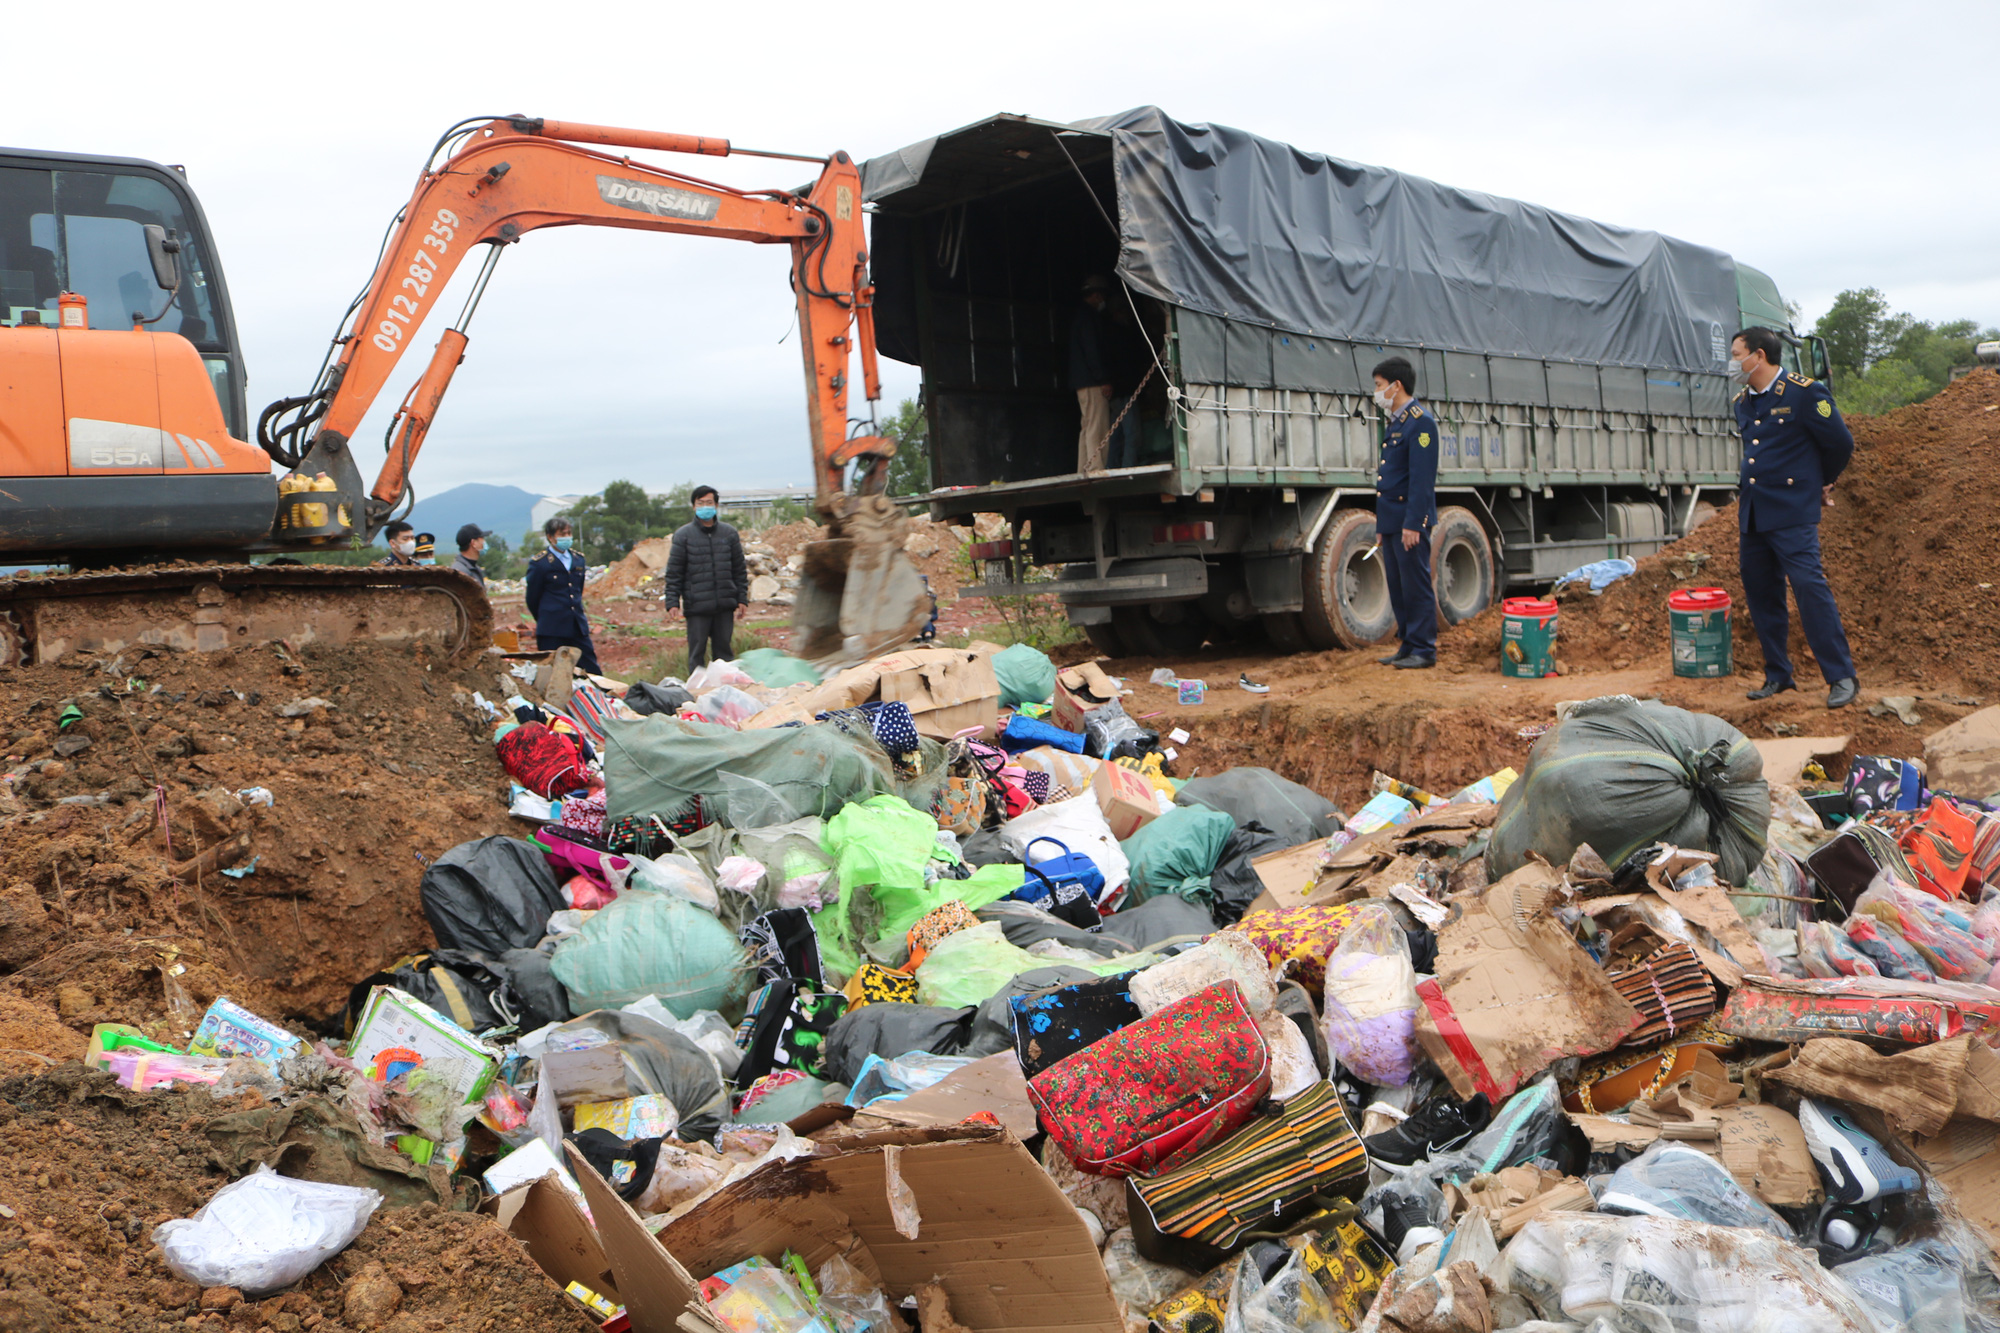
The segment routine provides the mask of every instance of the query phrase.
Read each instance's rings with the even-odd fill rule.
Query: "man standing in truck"
[[[1081,419],[1078,446],[1078,472],[1091,473],[1103,470],[1110,426],[1109,406],[1113,393],[1105,314],[1111,288],[1110,280],[1099,273],[1084,279],[1080,304],[1074,312],[1070,326],[1069,377],[1078,398]]]
[[[1845,708],[1858,694],[1855,669],[1838,608],[1823,571],[1818,530],[1822,510],[1833,505],[1832,485],[1851,459],[1855,444],[1825,384],[1781,369],[1782,342],[1770,328],[1752,327],[1737,333],[1732,344],[1732,376],[1745,384],[1733,407],[1745,451],[1739,478],[1739,563],[1746,599],[1765,659],[1765,682],[1747,697],[1759,701],[1796,688],[1788,650],[1789,620],[1785,592],[1789,581],[1806,639],[1829,686],[1828,709]]]
[[[1388,417],[1376,485],[1376,555],[1382,566],[1400,640],[1399,651],[1378,661],[1399,669],[1426,669],[1436,666],[1437,607],[1431,569],[1431,534],[1437,520],[1435,493],[1439,451],[1439,430],[1433,415],[1414,397],[1415,369],[1406,358],[1394,355],[1374,367],[1374,400]]]

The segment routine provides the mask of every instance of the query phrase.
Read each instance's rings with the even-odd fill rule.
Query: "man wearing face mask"
[[[749,602],[747,569],[738,530],[718,519],[718,493],[712,486],[700,486],[691,491],[695,520],[674,532],[662,590],[669,617],[678,611],[685,615],[688,631],[687,667],[690,672],[712,659],[727,660],[732,656],[731,640],[735,610]]]
[[[1787,643],[1789,636],[1786,583],[1796,600],[1805,637],[1829,686],[1827,706],[1834,710],[1852,703],[1858,692],[1854,665],[1837,606],[1823,571],[1818,530],[1822,509],[1833,506],[1833,484],[1851,459],[1855,444],[1825,384],[1781,369],[1780,338],[1767,327],[1739,331],[1732,343],[1732,376],[1744,386],[1733,405],[1744,448],[1739,481],[1739,565],[1747,602],[1765,657],[1765,682],[1747,697],[1758,701],[1796,688]]]
[[[387,525],[384,532],[389,554],[374,563],[379,566],[390,567],[413,567],[416,562],[414,558],[416,540],[412,524],[398,520]]]
[[[583,602],[588,563],[574,547],[570,521],[557,515],[544,523],[546,549],[528,562],[525,586],[526,608],[534,618],[537,648],[544,651],[561,647],[577,647],[580,651],[577,666],[584,673],[601,675]]]
[[[1375,402],[1388,417],[1376,485],[1376,558],[1381,562],[1400,639],[1399,651],[1378,661],[1399,669],[1426,669],[1435,667],[1437,612],[1431,568],[1431,535],[1437,519],[1435,496],[1440,434],[1435,419],[1414,395],[1414,369],[1407,359],[1396,355],[1381,362],[1373,371]]]

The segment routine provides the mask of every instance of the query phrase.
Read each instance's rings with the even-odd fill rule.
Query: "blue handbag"
[[[1102,896],[1106,887],[1103,873],[1087,854],[1073,851],[1064,843],[1052,837],[1042,836],[1030,840],[1023,852],[1023,859],[1030,869],[1038,872],[1055,885],[1074,883],[1082,886],[1094,903]],[[1037,859],[1033,857],[1033,847],[1047,841],[1061,850],[1059,855]]]

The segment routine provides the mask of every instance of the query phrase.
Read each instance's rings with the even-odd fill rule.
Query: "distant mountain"
[[[523,535],[531,525],[530,513],[541,495],[514,486],[468,483],[420,500],[407,518],[418,531],[434,533],[441,561],[447,558],[455,532],[466,523],[474,523],[503,537],[511,547],[519,547]]]

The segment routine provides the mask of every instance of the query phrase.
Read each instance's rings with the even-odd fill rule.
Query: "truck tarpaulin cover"
[[[1228,127],[1182,124],[1150,106],[1076,125],[1113,138],[1121,248],[1118,273],[1133,290],[1186,309],[1300,333],[1370,342],[1691,371],[1725,368],[1729,338],[1738,320],[1735,262],[1726,253],[1645,231],[1606,225],[1547,209],[1309,152]],[[869,197],[881,199],[920,182],[935,139],[869,162],[863,174]]]

